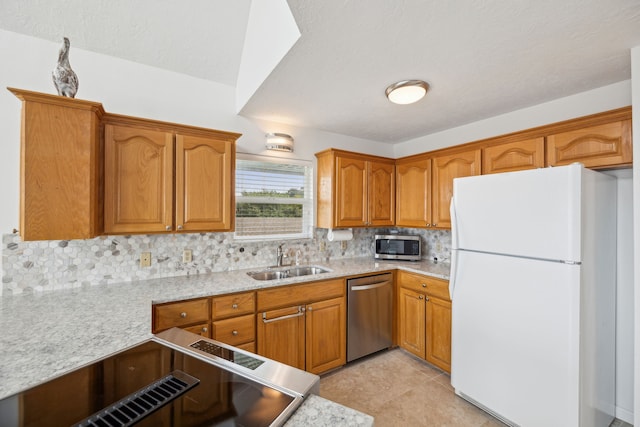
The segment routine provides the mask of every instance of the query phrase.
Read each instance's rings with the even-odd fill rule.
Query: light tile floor
[[[351,363],[345,367],[322,376],[320,383],[320,396],[371,415],[375,417],[375,427],[418,426],[505,427],[503,423],[455,395],[448,375],[418,359],[403,350],[396,348]],[[618,427],[633,427],[617,419],[612,425]]]

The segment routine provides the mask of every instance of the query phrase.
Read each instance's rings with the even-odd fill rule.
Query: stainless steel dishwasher
[[[387,273],[347,280],[347,290],[348,298],[347,310],[348,314],[347,339],[347,363],[372,353],[391,347],[392,343],[393,277],[391,273]]]

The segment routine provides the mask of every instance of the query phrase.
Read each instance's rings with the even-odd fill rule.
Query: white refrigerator
[[[451,205],[452,225],[452,250],[450,288],[452,300],[452,353],[451,382],[457,394],[510,425],[526,427],[606,427],[613,420],[615,405],[616,179],[574,164],[569,166],[460,178],[455,179]]]

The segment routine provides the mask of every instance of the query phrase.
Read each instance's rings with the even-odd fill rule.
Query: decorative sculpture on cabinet
[[[58,64],[52,73],[53,81],[59,95],[74,98],[77,92],[79,84],[78,79],[75,73],[71,68],[69,61],[70,40],[65,36],[63,40],[63,45],[59,51]]]

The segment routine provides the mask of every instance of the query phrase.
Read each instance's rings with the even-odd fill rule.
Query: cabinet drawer
[[[176,303],[171,303],[153,306],[153,331],[156,332],[174,327],[178,327],[198,323],[207,323],[209,319],[209,300],[205,298],[188,301],[184,301]]]
[[[205,323],[201,324],[185,327],[183,329],[189,332],[205,337],[210,338],[211,336],[210,328],[208,323]]]
[[[233,345],[250,342],[255,340],[255,316],[252,314],[244,316],[222,320],[213,322],[213,339]]]
[[[216,297],[212,298],[212,319],[216,320],[236,316],[253,313],[255,309],[255,292],[247,292],[243,293]]]
[[[258,311],[263,311],[278,307],[297,305],[339,297],[345,295],[345,282],[343,278],[335,279],[305,284],[282,287],[258,291]]]
[[[399,270],[397,274],[397,278],[399,286],[419,292],[423,292],[446,300],[450,300],[449,293],[449,282],[445,280]]]

